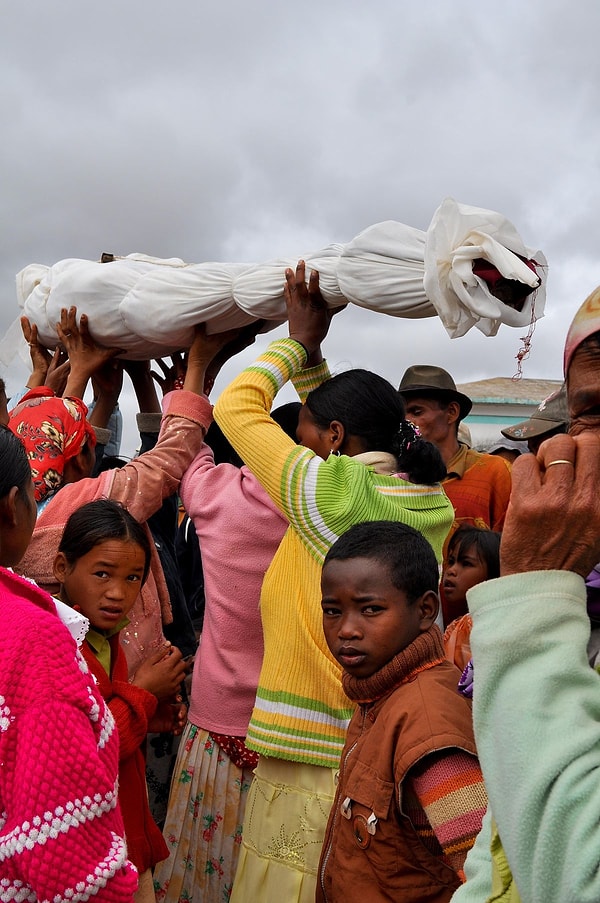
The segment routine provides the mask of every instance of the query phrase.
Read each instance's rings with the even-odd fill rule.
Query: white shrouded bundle
[[[542,253],[526,247],[513,225],[499,213],[463,205],[448,197],[437,209],[427,233],[391,220],[367,228],[347,244],[335,244],[304,256],[309,274],[311,268],[319,270],[321,291],[329,306],[337,307],[349,302],[391,316],[410,318],[439,316],[451,338],[462,336],[474,325],[487,335],[495,335],[501,323],[522,328],[543,315],[545,300],[546,260]],[[35,264],[26,267],[17,275],[17,293],[22,312],[37,325],[41,342],[51,349],[57,344],[56,324],[64,307],[77,306],[78,314],[87,313],[92,336],[103,344],[124,349],[126,357],[144,359],[166,356],[191,344],[194,324],[206,322],[211,333],[266,319],[272,327],[285,320],[284,269],[297,264],[297,257],[260,264],[186,263],[178,259],[158,259],[136,253],[106,263],[67,258],[49,267]],[[493,295],[484,278],[474,272],[474,262],[491,264],[502,278],[535,290],[525,298],[520,311]],[[0,359],[7,360],[7,339],[0,346]]]

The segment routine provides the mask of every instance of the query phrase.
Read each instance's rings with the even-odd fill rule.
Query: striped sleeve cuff
[[[304,403],[309,393],[331,377],[327,362],[324,360],[316,366],[310,368],[301,370],[293,375],[292,382],[301,402]]]
[[[283,338],[270,343],[266,350],[248,369],[256,372],[260,372],[272,382],[277,392],[296,372],[301,370],[306,361],[306,351],[301,344],[290,338]]]

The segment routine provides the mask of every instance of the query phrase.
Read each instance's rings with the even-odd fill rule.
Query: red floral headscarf
[[[94,430],[87,420],[87,406],[80,399],[73,397],[57,397],[46,387],[39,387],[28,392],[10,412],[9,428],[22,440],[30,462],[36,501],[40,502],[63,485],[65,463],[78,454],[87,440],[91,448],[95,448],[96,438]]]

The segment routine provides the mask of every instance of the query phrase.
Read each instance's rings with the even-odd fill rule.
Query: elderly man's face
[[[405,418],[417,426],[423,438],[435,444],[443,443],[451,432],[456,433],[456,412],[459,406],[453,401],[445,408],[439,400],[425,397],[413,397],[409,396],[404,399],[406,413]]]
[[[575,352],[571,360],[567,377],[567,391],[570,419],[569,433],[574,436],[586,431],[600,432],[600,348],[588,343],[583,343]]]

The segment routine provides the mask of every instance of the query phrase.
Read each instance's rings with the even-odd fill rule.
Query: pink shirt
[[[182,479],[180,491],[184,506],[194,523],[200,543],[204,575],[206,604],[201,642],[195,659],[189,719],[196,726],[217,733],[245,737],[253,707],[263,653],[263,643],[259,601],[263,579],[289,523],[276,508],[254,476],[245,466],[240,469],[228,464],[215,465],[212,450],[204,444]]]

